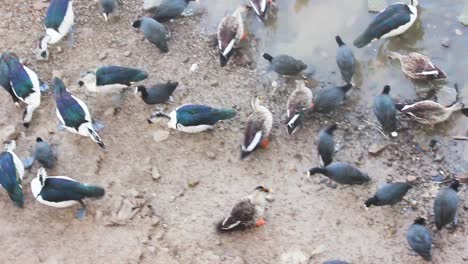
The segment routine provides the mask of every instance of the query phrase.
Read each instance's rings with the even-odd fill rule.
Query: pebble
[[[152,169],[152,174],[151,172],[152,178],[152,179],[156,181],[160,179],[161,177],[161,175],[158,168],[155,166],[153,166]]]
[[[168,139],[170,135],[170,133],[164,130],[159,130],[153,133],[153,140],[156,142],[162,142]]]
[[[64,51],[62,47],[58,46],[57,45],[56,51],[58,54],[62,53]]]
[[[219,85],[219,81],[215,80],[213,80],[210,84],[210,86],[214,87]]]
[[[197,63],[196,63],[192,64],[192,66],[190,67],[190,71],[193,72],[195,72],[198,68],[199,67]]]
[[[128,50],[124,52],[124,56],[126,57],[130,57],[131,55],[131,51],[128,51]]]
[[[216,154],[214,152],[208,151],[207,150],[206,154],[209,159],[215,159],[216,158]]]
[[[151,225],[153,226],[157,226],[160,222],[160,218],[156,217],[158,216],[153,216],[151,219]]]
[[[100,53],[98,59],[102,61],[102,60],[106,59],[108,55],[107,54],[106,52],[102,52],[101,55]]]
[[[368,151],[370,154],[375,155],[379,154],[381,152],[386,148],[388,147],[388,144],[373,144],[369,147]]]
[[[443,44],[441,45],[447,48],[451,47],[450,46],[451,41],[450,38],[446,37],[448,38],[444,38],[441,44]]]
[[[459,36],[463,35],[463,32],[459,29],[455,29],[455,34]]]
[[[188,184],[189,187],[193,188],[197,186],[200,182],[199,180],[192,180],[194,181],[189,181]]]
[[[411,176],[408,176],[406,180],[408,181],[406,182],[413,183],[417,181],[417,177],[413,175],[409,175]]]

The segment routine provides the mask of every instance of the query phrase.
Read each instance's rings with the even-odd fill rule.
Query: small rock
[[[153,216],[151,219],[151,224],[152,226],[156,226],[160,223],[160,219],[156,216]]]
[[[232,264],[245,264],[245,260],[241,257],[238,256],[234,258],[232,262]]]
[[[106,52],[105,51],[100,54],[99,55],[98,59],[101,61],[107,58],[107,56],[108,56]]]
[[[159,130],[155,132],[154,132],[153,136],[153,140],[157,142],[162,142],[168,139],[170,135],[171,134],[167,131],[163,130]]]
[[[33,9],[36,10],[41,10],[47,8],[49,5],[50,4],[42,1],[36,1],[33,5]]]
[[[209,159],[215,159],[216,158],[216,154],[214,152],[208,151],[207,150],[206,154]]]
[[[63,71],[59,70],[54,70],[56,69],[52,70],[52,76],[55,77],[60,78],[58,79],[63,79],[64,73],[63,75]]]
[[[131,56],[131,51],[128,51],[128,50],[124,52],[124,56],[127,57]]]
[[[434,160],[434,161],[439,162],[443,161],[445,157],[444,156],[444,155],[438,152],[435,157]]]
[[[370,154],[375,155],[376,155],[383,151],[388,145],[389,144],[373,144],[369,147],[368,151]]]
[[[58,46],[57,45],[56,52],[59,54],[64,52],[62,51],[64,51],[62,47]]]
[[[385,0],[368,0],[368,8],[369,12],[379,12],[388,6]]]
[[[441,44],[445,47],[448,48],[450,47],[450,38],[446,37],[448,38],[444,38]]]
[[[155,166],[153,166],[152,169],[152,179],[156,181],[160,179],[161,177],[160,173],[157,167]]]
[[[461,22],[464,26],[468,26],[468,4],[465,4],[465,8],[464,6],[462,13],[458,18],[459,22]]]
[[[190,71],[193,72],[195,72],[198,68],[199,67],[197,63],[196,63],[192,64],[192,66],[190,67]]]
[[[463,34],[463,32],[459,29],[455,29],[455,34],[459,36],[462,36]]]
[[[215,80],[213,80],[210,84],[210,86],[214,87],[219,85],[219,81]]]
[[[308,258],[303,252],[299,251],[290,251],[292,252],[287,252],[282,254],[281,259],[281,264],[307,264],[308,262]]]
[[[200,182],[199,180],[192,180],[194,181],[189,181],[188,184],[189,187],[193,188],[197,186]]]
[[[407,180],[408,183],[413,183],[417,181],[417,177],[413,175],[409,175],[411,176],[408,176],[406,180]]]

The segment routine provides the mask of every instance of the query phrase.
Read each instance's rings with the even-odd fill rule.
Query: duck
[[[297,87],[291,94],[288,99],[287,104],[287,121],[286,123],[288,134],[291,135],[296,132],[298,128],[302,126],[302,119],[306,111],[313,108],[313,94],[311,90],[307,88],[304,82],[299,81]]]
[[[160,104],[166,103],[168,100],[173,101],[172,94],[177,87],[179,83],[175,82],[168,81],[167,83],[163,83],[157,84],[151,87],[147,88],[143,85],[139,85],[135,90],[135,95],[139,92],[141,93],[141,97],[144,102],[149,105]]]
[[[6,142],[5,146],[4,151],[0,153],[0,185],[7,191],[10,198],[13,204],[19,208],[23,208],[24,204],[24,196],[22,186],[22,181],[24,176],[25,170],[23,165],[21,161],[18,157],[14,152],[17,143],[13,140],[11,140]]]
[[[274,5],[273,0],[250,0],[251,5],[255,13],[261,22],[265,23],[268,17],[268,14],[271,7],[272,6]]]
[[[373,197],[369,198],[365,203],[365,207],[368,208],[372,206],[379,206],[394,205],[400,202],[406,194],[412,187],[412,185],[406,182],[397,182],[386,184],[379,188]]]
[[[61,126],[71,133],[78,134],[82,136],[91,138],[95,142],[102,148],[104,149],[105,145],[98,133],[95,130],[89,110],[85,103],[81,100],[74,96],[69,92],[67,90],[62,80],[56,77],[53,79],[54,93],[54,97],[56,104],[56,114]]]
[[[300,60],[296,59],[293,57],[288,55],[282,54],[274,57],[268,53],[264,53],[263,58],[269,61],[269,70],[272,70],[277,73],[284,76],[293,76],[298,75],[307,68],[306,64]]]
[[[404,33],[413,25],[417,18],[418,14],[418,0],[410,0],[409,4],[400,2],[390,5],[381,11],[371,22],[363,33],[357,37],[353,44],[358,48],[361,48],[378,39],[384,39],[400,35]]]
[[[163,117],[169,119],[168,126],[170,128],[187,133],[197,133],[213,129],[215,124],[220,121],[230,119],[236,116],[236,110],[229,108],[214,108],[206,105],[186,104],[177,108],[169,114],[159,111],[152,114],[148,122],[153,123],[152,119],[156,117]]]
[[[248,31],[245,22],[250,7],[243,5],[238,7],[232,15],[226,16],[222,19],[218,26],[217,33],[218,44],[220,63],[221,67],[226,66],[228,62],[233,55],[235,50],[239,45],[243,41],[247,39],[248,35]]]
[[[41,84],[39,79],[36,73],[23,64],[16,58],[12,56],[4,57],[8,64],[10,84],[13,92],[18,99],[27,105],[23,115],[23,127],[28,128],[32,119],[34,113],[36,109],[40,107],[41,101]],[[18,106],[20,104],[14,103]]]
[[[342,86],[334,86],[330,88],[320,89],[316,94],[314,101],[314,105],[313,110],[316,112],[325,113],[329,113],[337,109],[343,102],[347,93],[353,86],[353,84],[349,83]]]
[[[159,6],[151,8],[149,11],[152,15],[152,18],[162,23],[162,22],[166,22],[179,16],[182,15],[186,8],[189,3],[189,2],[193,1],[198,3],[200,1],[198,0],[162,0]]]
[[[317,173],[323,174],[331,180],[341,184],[349,185],[362,184],[366,183],[370,181],[370,177],[365,173],[361,172],[360,170],[353,166],[347,163],[343,162],[333,162],[328,165],[324,167],[317,167],[310,169],[307,173],[308,177]]]
[[[336,56],[336,62],[338,66],[342,76],[342,79],[347,83],[351,83],[352,78],[355,73],[356,65],[356,60],[354,56],[354,54],[350,47],[347,46],[343,41],[340,36],[336,36],[335,38],[338,45],[338,48]]]
[[[408,228],[407,233],[407,240],[411,248],[419,255],[425,260],[430,261],[432,260],[432,237],[429,231],[425,226],[425,219],[420,217],[416,219],[412,225]]]
[[[259,186],[254,189],[252,193],[242,199],[231,209],[230,215],[223,219],[217,226],[217,230],[220,232],[228,232],[244,230],[255,227],[260,227],[265,225],[264,215],[265,209],[267,202],[266,198],[268,194],[272,193],[272,190],[261,186]]]
[[[393,60],[396,59],[400,60],[402,70],[405,75],[414,80],[430,80],[443,79],[447,78],[447,74],[442,70],[435,65],[433,63],[430,58],[422,54],[416,52],[412,52],[407,55],[403,55],[396,52],[388,52],[388,58]]]
[[[99,68],[95,71],[89,71],[82,75],[78,83],[80,87],[85,86],[88,90],[92,92],[105,93],[110,93],[116,91],[120,91],[127,88],[132,84],[136,82],[142,81],[148,78],[148,73],[144,70],[133,68],[118,66],[111,66],[104,66]]]
[[[20,99],[16,97],[16,96],[11,85],[10,78],[10,71],[8,63],[9,60],[14,59],[18,59],[18,58],[14,53],[8,52],[4,52],[0,57],[0,86],[2,86],[10,95],[14,104],[18,106],[19,106]]]
[[[99,0],[100,5],[103,13],[102,13],[104,18],[107,23],[110,15],[116,11],[117,7],[117,0]]]
[[[52,0],[48,8],[44,23],[46,32],[45,36],[40,39],[39,48],[38,47],[39,57],[44,60],[48,60],[49,54],[48,45],[52,45],[58,43],[66,35],[71,32],[74,24],[73,0]]]
[[[78,211],[76,215],[78,219],[82,220],[86,213],[86,206],[83,201],[86,198],[102,198],[105,194],[105,189],[98,186],[81,183],[67,176],[48,176],[46,169],[42,167],[38,170],[36,178],[31,181],[31,191],[34,197],[39,203],[56,208],[65,208],[73,206],[77,204],[81,204],[82,208]]]
[[[55,164],[56,156],[50,145],[46,142],[40,137],[36,137],[36,143],[34,152],[34,156],[35,160],[39,161],[44,167],[50,169],[54,168]]]
[[[263,98],[260,96],[258,96],[253,100],[252,105],[254,112],[249,115],[246,126],[244,136],[244,141],[241,147],[241,159],[244,159],[260,147],[267,148],[270,142],[269,137],[272,129],[273,123],[273,118],[272,114],[265,106],[261,105]]]
[[[436,102],[429,100],[424,100],[411,104],[405,104],[399,103],[395,104],[396,109],[400,112],[407,115],[409,117],[422,124],[426,124],[432,127],[436,124],[443,122],[449,119],[453,112],[459,111],[461,110],[464,115],[468,117],[468,109],[464,107],[463,103],[457,102],[450,107],[446,107]]]
[[[389,94],[391,89],[390,85],[385,85],[381,94],[377,96],[374,100],[373,111],[378,120],[382,126],[384,130],[391,132],[391,135],[394,137],[398,136],[398,133],[396,132],[397,128],[396,109],[395,104],[393,100]]]
[[[456,224],[457,220],[457,213],[459,204],[459,200],[458,190],[460,183],[458,179],[456,179],[451,182],[450,187],[440,190],[436,196],[434,203],[434,209],[435,223],[438,230],[441,230],[445,226],[450,223]]]
[[[162,53],[166,53],[169,52],[168,44],[168,40],[170,35],[169,31],[165,28],[166,27],[154,19],[150,17],[145,17],[136,21],[131,25],[135,28],[141,28],[146,39],[153,44],[157,46]]]
[[[327,166],[333,162],[333,158],[335,151],[335,142],[333,138],[333,134],[336,129],[338,128],[337,124],[333,124],[323,129],[319,132],[318,142],[317,146],[319,158],[320,165],[323,167]]]

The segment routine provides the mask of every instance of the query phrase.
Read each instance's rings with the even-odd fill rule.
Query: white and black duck
[[[13,140],[6,142],[4,151],[0,153],[0,185],[7,191],[10,198],[14,204],[18,207],[22,208],[24,204],[24,196],[22,186],[22,180],[25,172],[24,167],[21,161],[18,157],[14,152],[17,143]]]
[[[144,102],[149,105],[166,103],[168,100],[173,102],[172,94],[177,87],[179,83],[175,82],[168,81],[167,83],[163,83],[157,84],[148,88],[143,85],[138,86],[135,90],[135,94],[139,92],[141,93],[141,97]]]
[[[108,22],[110,15],[116,11],[118,5],[117,0],[99,0],[100,5],[102,10],[102,13],[106,22]]]
[[[414,222],[409,228],[407,232],[407,240],[411,248],[419,255],[424,259],[428,261],[432,261],[432,236],[428,229],[425,226],[425,218],[417,218]]]
[[[77,214],[77,218],[84,219],[86,206],[83,201],[86,198],[100,198],[105,195],[105,191],[102,187],[81,183],[69,177],[63,176],[48,176],[46,171],[44,168],[40,168],[37,173],[37,177],[31,181],[31,190],[33,195],[37,201],[48,206],[59,208],[66,208],[80,203],[82,207]]]
[[[347,46],[343,41],[340,36],[336,36],[335,38],[338,45],[339,46],[337,51],[336,58],[336,62],[338,66],[342,76],[343,80],[347,83],[351,83],[352,77],[354,76],[356,69],[356,65],[357,63],[353,52],[350,47]]]
[[[460,185],[460,181],[456,179],[451,182],[450,187],[440,190],[436,196],[434,203],[434,211],[435,223],[438,230],[441,230],[445,226],[451,223],[455,225],[457,224],[457,213],[460,200],[458,193],[458,189]]]
[[[99,68],[95,71],[90,71],[85,73],[80,79],[78,83],[81,86],[85,86],[90,92],[108,93],[116,91],[120,91],[123,89],[128,88],[134,83],[144,80],[148,77],[148,73],[144,70],[133,68],[117,66],[104,66]]]
[[[170,35],[166,27],[154,19],[150,17],[144,17],[144,18],[137,20],[133,23],[133,28],[140,28],[143,32],[144,35],[147,40],[158,47],[161,52],[166,53],[169,51],[168,44],[168,40]]]
[[[412,52],[407,55],[403,55],[395,52],[389,52],[387,56],[391,59],[398,59],[401,64],[401,68],[405,75],[409,77],[414,80],[430,80],[443,79],[447,77],[446,73],[438,67],[434,65],[430,58],[422,54],[416,52]]]
[[[375,40],[388,38],[400,35],[407,31],[412,26],[416,20],[418,15],[418,9],[417,11],[418,1],[416,0],[410,0],[410,4],[406,4],[401,2],[396,3],[389,6],[380,12],[371,22],[363,33],[354,41],[354,45],[359,48],[363,47]]]
[[[307,111],[313,108],[313,103],[312,105],[313,98],[313,94],[311,90],[304,85],[306,84],[302,81],[299,81],[295,90],[291,94],[288,99],[287,104],[287,120],[286,124],[288,133],[290,135],[297,131],[298,128],[302,127],[302,119]]]
[[[163,117],[169,119],[168,127],[177,130],[188,133],[197,133],[213,129],[215,124],[220,121],[229,119],[234,117],[236,113],[234,109],[226,108],[219,109],[204,105],[186,104],[177,108],[169,114],[164,113],[160,111],[153,113],[148,121],[150,123],[154,122],[151,120],[156,117]]]
[[[71,31],[74,23],[73,0],[52,0],[48,8],[46,17],[44,22],[45,26],[46,32],[45,36],[40,39],[39,48],[39,56],[43,59],[48,59],[49,55],[48,45],[52,45],[57,43],[66,35]]]
[[[217,34],[220,62],[221,67],[226,66],[228,62],[233,55],[235,50],[243,40],[247,39],[248,35],[248,31],[245,22],[249,10],[248,6],[243,5],[243,6],[238,7],[232,15],[227,16],[222,19],[218,26]]]
[[[267,202],[266,198],[268,194],[272,192],[271,189],[268,189],[262,186],[257,186],[252,193],[244,198],[233,207],[231,211],[229,216],[225,218],[219,223],[217,227],[218,231],[223,232],[229,232],[234,231],[243,230],[254,227],[259,227],[265,225],[264,215],[265,209]]]
[[[4,52],[0,57],[0,86],[1,86],[9,93],[12,98],[13,102],[17,105],[18,105],[20,100],[16,96],[11,85],[10,78],[10,69],[8,64],[9,60],[13,59],[17,59],[18,61],[18,58],[14,53],[10,52]]]
[[[384,130],[390,132],[393,137],[395,137],[399,134],[396,131],[397,127],[396,110],[395,104],[393,100],[389,94],[391,89],[390,85],[385,85],[381,94],[377,96],[374,100],[373,111]]]
[[[318,142],[317,146],[319,158],[320,163],[322,167],[327,166],[331,163],[333,162],[333,158],[335,153],[335,142],[333,138],[333,133],[337,128],[337,124],[333,124],[323,129],[319,132]]]
[[[334,86],[330,88],[320,89],[316,94],[314,101],[314,105],[313,109],[315,112],[328,113],[335,111],[343,102],[347,93],[353,86],[351,83],[345,84],[347,85],[336,87],[338,86]]]
[[[307,176],[310,176],[319,173],[338,183],[343,184],[349,185],[362,184],[366,183],[370,181],[370,177],[365,173],[364,173],[355,167],[347,163],[341,162],[334,162],[324,167],[316,167],[311,169],[307,172]]]
[[[396,109],[400,112],[406,115],[412,119],[420,123],[429,125],[433,127],[434,125],[445,121],[449,119],[451,115],[455,112],[460,111],[466,116],[468,116],[468,108],[464,108],[464,104],[460,102],[457,102],[450,107],[446,107],[436,102],[429,100],[425,100],[410,104],[403,104],[401,103],[395,104]]]
[[[301,74],[301,72],[307,68],[306,64],[300,60],[294,58],[294,57],[287,55],[279,55],[274,57],[268,53],[264,53],[263,58],[270,62],[269,66],[269,70],[271,70],[281,75],[288,76],[293,76]]]
[[[199,2],[199,0],[162,0],[159,6],[157,6],[148,10],[151,14],[152,18],[160,22],[166,22],[172,19],[174,19],[182,15],[184,12],[188,4],[192,1]]]
[[[241,159],[244,159],[260,147],[267,148],[269,144],[270,140],[269,138],[273,124],[273,118],[272,113],[264,106],[260,104],[262,99],[259,95],[253,100],[252,105],[254,112],[249,115],[246,126],[244,134],[244,141],[241,147]]]
[[[68,131],[72,133],[91,138],[95,142],[102,148],[105,148],[105,145],[93,126],[91,115],[85,103],[68,92],[62,80],[58,78],[54,78],[53,82],[54,90],[54,96],[56,104],[56,115],[61,125]]]
[[[394,205],[400,202],[406,194],[412,187],[412,185],[408,183],[404,182],[398,182],[394,183],[386,184],[379,188],[373,197],[369,198],[365,203],[366,208],[367,208],[373,205],[375,206],[379,206]]]

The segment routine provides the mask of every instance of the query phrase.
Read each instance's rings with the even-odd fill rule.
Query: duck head
[[[417,7],[419,4],[418,0],[412,0],[410,1],[411,5],[412,5]]]
[[[425,223],[426,219],[422,217],[419,217],[414,220],[414,224],[425,225]]]
[[[269,189],[263,186],[257,186],[254,190],[254,191],[266,193],[271,193],[274,191],[271,189]]]
[[[37,174],[37,178],[39,181],[42,187],[44,186],[45,182],[45,180],[47,177],[48,176],[46,171],[45,168],[41,167],[38,171]]]
[[[251,105],[252,103],[252,109],[253,107],[254,111],[259,111],[259,110],[261,106],[262,101],[263,103],[263,96],[257,96],[252,100]]]
[[[49,36],[45,36],[40,38],[38,47],[37,54],[36,53],[37,58],[41,58],[43,60],[48,60],[49,57],[48,42],[50,38]]]
[[[5,142],[5,146],[4,147],[5,151],[14,151],[16,147],[16,141],[14,140],[10,140]]]
[[[455,179],[451,182],[450,187],[450,188],[457,192],[458,192],[458,188],[460,187],[460,181],[457,179]]]
[[[96,91],[96,80],[97,82],[96,74],[93,72],[89,71],[82,75],[78,83],[78,84],[81,88],[83,85],[87,88],[92,91]]]
[[[144,85],[140,85],[136,87],[135,90],[134,94],[138,94],[136,93],[141,92],[146,91],[146,87]]]

